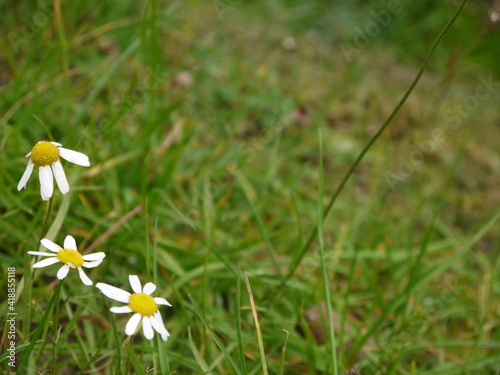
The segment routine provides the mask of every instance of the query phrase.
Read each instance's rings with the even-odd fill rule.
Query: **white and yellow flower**
[[[47,239],[42,239],[40,243],[52,253],[33,251],[29,251],[28,254],[49,257],[34,264],[32,268],[41,268],[60,262],[64,264],[57,273],[57,277],[61,280],[65,278],[71,268],[76,268],[78,271],[82,282],[86,285],[93,285],[92,281],[87,277],[82,268],[93,268],[99,265],[103,260],[105,256],[104,252],[82,255],[77,250],[76,241],[72,236],[68,235],[64,241],[64,248]]]
[[[166,341],[170,335],[165,327],[159,310],[158,305],[172,306],[169,302],[163,298],[157,297],[152,298],[151,294],[156,290],[156,285],[148,281],[142,289],[138,276],[130,274],[129,278],[130,284],[134,293],[132,294],[126,291],[104,283],[97,283],[96,286],[104,295],[111,299],[128,304],[125,306],[117,307],[113,307],[109,310],[114,313],[135,313],[128,321],[125,328],[125,333],[129,336],[133,335],[142,321],[143,332],[146,339],[151,340],[154,336],[153,328],[160,334],[163,341]]]
[[[25,187],[32,173],[35,166],[39,167],[39,177],[41,188],[41,195],[43,200],[48,200],[52,197],[53,191],[53,179],[55,178],[57,184],[61,192],[65,195],[69,190],[69,185],[64,171],[60,161],[60,157],[75,164],[87,167],[90,166],[89,158],[82,153],[63,148],[61,144],[55,142],[41,141],[36,144],[30,153],[25,156],[29,158],[27,167],[17,187],[19,191]]]

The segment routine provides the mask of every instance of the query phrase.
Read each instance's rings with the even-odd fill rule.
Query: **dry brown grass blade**
[[[94,250],[100,245],[118,229],[127,221],[129,220],[143,209],[143,205],[138,205],[124,216],[120,220],[114,224],[95,241],[81,253],[90,253]]]
[[[257,310],[253,296],[253,294],[246,271],[244,275],[246,286],[250,301],[253,316],[256,328],[259,349],[261,357],[262,369],[264,375],[267,375],[268,373],[266,360],[264,347],[263,340],[258,317]]]

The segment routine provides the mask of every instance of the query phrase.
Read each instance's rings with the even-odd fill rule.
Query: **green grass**
[[[16,267],[16,363],[26,354],[27,374],[49,373],[162,374],[342,374],[355,367],[363,374],[500,374],[500,319],[499,194],[498,86],[479,99],[476,90],[490,75],[496,83],[500,78],[497,55],[499,30],[485,24],[488,2],[469,2],[436,50],[416,88],[355,169],[341,192],[337,190],[362,151],[389,117],[410,86],[435,40],[457,9],[453,2],[405,2],[398,15],[347,62],[340,46],[353,45],[355,36],[386,4],[373,1],[330,2],[194,1],[180,2],[60,2],[60,13],[54,14],[53,3],[0,1],[0,158],[0,232],[1,296],[7,295],[7,268]],[[57,287],[57,265],[35,270],[31,267],[41,237],[61,244],[67,234],[74,236],[81,252],[106,251],[104,263],[86,273],[93,280],[129,290],[128,274],[157,284],[155,295],[165,297],[173,306],[159,308],[171,335],[168,341],[146,340],[140,332],[128,339],[123,330],[130,314],[111,314],[108,308],[122,304],[103,298],[97,288],[83,286],[76,272],[70,272],[50,306]],[[36,172],[21,193],[15,189],[27,163],[24,157],[38,140],[51,139],[91,157],[90,169],[62,161],[72,190],[63,197],[56,187],[50,206],[41,200]],[[0,326],[0,369],[7,374],[8,324],[5,318]],[[325,220],[320,220],[337,191],[339,195]],[[7,318],[8,301],[1,298],[0,315]],[[187,74],[193,82],[183,84]]]

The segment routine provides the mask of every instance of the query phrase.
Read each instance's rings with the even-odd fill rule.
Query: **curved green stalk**
[[[406,101],[409,96],[413,91],[424,72],[435,50],[445,35],[449,30],[463,9],[467,2],[467,0],[462,0],[462,2],[453,16],[441,32],[432,46],[423,63],[417,75],[410,86],[401,99],[391,114],[361,152],[344,177],[324,211],[323,220],[325,220],[332,208],[338,197],[344,188],[346,184],[368,151],[379,138],[383,131],[387,128]],[[300,254],[288,273],[283,280],[278,288],[281,289],[293,275],[300,264],[303,258],[309,249],[317,235],[318,231],[318,227],[317,225],[309,237]]]

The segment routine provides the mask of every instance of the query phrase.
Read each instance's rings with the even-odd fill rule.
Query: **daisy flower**
[[[57,273],[57,277],[61,280],[65,278],[71,268],[76,268],[78,271],[82,282],[86,285],[93,285],[92,281],[87,277],[82,268],[93,268],[99,265],[103,260],[105,256],[104,252],[82,255],[78,252],[75,240],[72,236],[68,235],[64,241],[64,248],[47,239],[43,239],[40,241],[43,246],[53,253],[33,251],[29,251],[28,254],[45,256],[49,257],[34,264],[32,268],[41,268],[60,262],[64,264]]]
[[[36,144],[30,153],[25,156],[29,158],[27,167],[17,187],[18,191],[26,187],[27,182],[31,175],[35,166],[39,167],[39,177],[41,188],[41,195],[43,200],[48,200],[52,197],[53,191],[53,179],[54,177],[61,192],[65,195],[69,190],[69,185],[66,176],[59,158],[61,157],[70,162],[86,167],[90,166],[89,158],[82,153],[67,149],[61,147],[61,143],[42,141]]]
[[[154,336],[153,328],[160,334],[163,341],[166,341],[170,335],[165,327],[159,310],[157,305],[163,305],[172,306],[169,302],[163,298],[151,296],[157,286],[149,281],[142,289],[138,276],[130,274],[129,278],[130,284],[134,293],[132,294],[126,291],[104,283],[97,283],[96,286],[103,294],[109,298],[120,302],[127,303],[127,306],[113,307],[109,310],[114,313],[135,313],[128,321],[125,328],[125,333],[129,336],[133,335],[136,331],[141,321],[144,335],[150,341]]]

